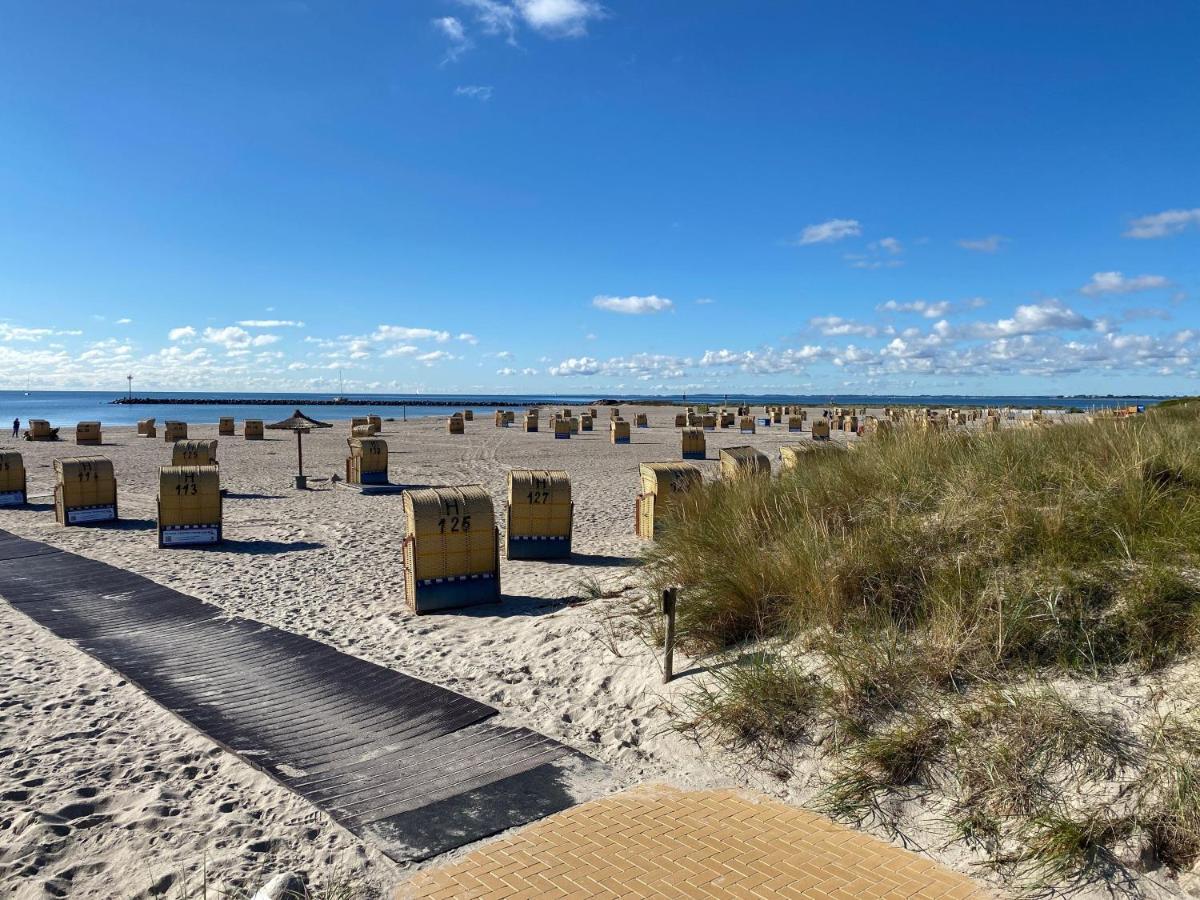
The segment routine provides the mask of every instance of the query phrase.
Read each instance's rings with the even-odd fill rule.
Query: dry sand
[[[409,484],[483,484],[501,510],[509,468],[564,468],[571,477],[576,506],[572,562],[501,562],[504,604],[451,615],[416,617],[404,605],[400,546],[404,521],[401,495],[365,496],[315,480],[307,492],[294,491],[295,437],[272,431],[262,443],[221,437],[218,451],[225,489],[225,544],[219,548],[159,550],[154,529],[157,467],[169,461],[170,447],[161,439],[138,438],[133,428],[105,428],[103,448],[21,442],[34,504],[51,503],[54,457],[101,453],[116,465],[122,527],[60,529],[49,506],[0,511],[0,528],[130,569],[237,614],[314,637],[356,655],[430,680],[498,707],[504,719],[543,732],[613,765],[624,781],[661,777],[681,784],[725,784],[689,743],[667,731],[657,654],[606,623],[628,603],[637,582],[631,566],[643,543],[632,533],[638,462],[679,458],[673,409],[646,408],[654,428],[634,430],[630,446],[609,443],[605,410],[594,433],[556,441],[551,433],[494,428],[490,411],[480,410],[464,436],[450,436],[441,418],[385,423],[393,481]],[[196,881],[202,864],[217,881],[246,886],[280,867],[306,869],[320,882],[336,875],[376,889],[396,883],[400,869],[272,780],[231,757],[86,656],[0,603],[8,676],[0,718],[0,885],[22,897],[41,897],[61,887],[73,896],[138,896],[174,877],[177,887]],[[306,470],[313,479],[344,472],[348,423],[304,437]],[[711,460],[698,465],[715,474],[716,448],[752,442],[766,450],[798,437],[778,427],[750,438],[729,430],[708,433]],[[613,598],[586,604],[584,582],[596,582]],[[192,426],[190,438],[217,438],[216,425]]]
[[[498,707],[503,721],[533,728],[610,764],[625,784],[653,778],[682,786],[751,785],[794,801],[811,796],[812,779],[803,775],[788,784],[763,783],[669,730],[668,704],[696,675],[661,686],[658,652],[614,623],[639,591],[633,563],[643,544],[632,532],[639,462],[680,458],[674,408],[621,408],[626,418],[648,412],[652,428],[634,429],[632,445],[614,447],[607,438],[607,410],[601,409],[596,432],[560,441],[550,433],[494,428],[491,410],[478,409],[464,436],[447,435],[443,418],[384,423],[393,481],[409,484],[483,484],[503,510],[506,473],[512,468],[562,468],[570,474],[576,503],[572,562],[501,562],[504,603],[448,615],[414,617],[403,602],[401,495],[366,496],[316,480],[307,492],[294,491],[295,437],[274,431],[260,443],[225,437],[219,441],[227,542],[219,548],[159,550],[153,529],[157,470],[171,455],[163,439],[138,438],[132,428],[106,428],[102,448],[78,448],[72,443],[22,443],[33,502],[49,504],[54,457],[101,453],[115,463],[123,524],[117,528],[59,528],[49,506],[0,511],[0,528],[134,571],[235,613],[318,639],[349,653],[421,677]],[[406,873],[307,803],[219,748],[92,660],[0,602],[0,634],[5,660],[0,695],[0,894],[17,898],[181,895],[198,887],[203,866],[212,884],[245,890],[283,869],[308,871],[317,885],[345,879],[367,897],[396,884]],[[343,472],[348,423],[304,437],[306,470],[315,480]],[[778,445],[808,439],[777,426],[745,437],[734,429],[709,432],[705,477],[716,476],[718,448],[752,443],[776,460]],[[968,857],[930,840],[931,855],[967,872]],[[216,425],[191,426],[190,438],[217,438]],[[608,599],[585,601],[588,581],[600,586]]]

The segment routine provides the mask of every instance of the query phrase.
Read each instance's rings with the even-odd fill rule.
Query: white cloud
[[[457,0],[461,5],[473,11],[478,22],[486,33],[492,35],[503,35],[510,44],[515,44],[515,39],[517,12],[511,5],[494,0]]]
[[[449,39],[456,42],[461,42],[465,41],[466,37],[465,31],[460,20],[453,16],[448,16],[433,19],[432,24]]]
[[[412,341],[433,340],[440,343],[450,339],[450,332],[423,328],[417,328],[389,325],[379,325],[370,337],[375,341]]]
[[[1137,239],[1151,239],[1164,237],[1181,232],[1191,225],[1200,225],[1200,207],[1191,209],[1175,209],[1140,217],[1132,220],[1124,236]]]
[[[44,337],[56,334],[54,330],[47,328],[31,328],[12,326],[0,321],[0,341],[40,341]]]
[[[461,21],[452,15],[433,19],[431,24],[448,39],[449,45],[446,52],[445,62],[454,62],[464,52],[472,46]]]
[[[477,337],[471,333],[464,332],[457,335],[457,340],[468,343],[472,345],[477,345],[478,341]]]
[[[268,346],[279,341],[280,337],[274,334],[264,334],[252,335],[241,327],[235,326],[229,326],[221,328],[206,328],[203,333],[203,341],[210,343],[217,344],[224,347],[228,353],[248,351],[248,348]]]
[[[550,375],[558,377],[599,375],[621,377],[630,377],[643,380],[649,377],[678,378],[685,374],[684,369],[692,364],[691,360],[667,355],[639,353],[628,357],[616,357],[601,361],[591,357],[569,358],[548,369]]]
[[[850,263],[853,268],[868,270],[876,270],[886,268],[897,268],[904,265],[903,260],[891,258],[880,259],[874,258],[860,254],[847,254],[843,257]]]
[[[416,345],[395,345],[386,349],[381,355],[386,358],[411,356],[415,355],[419,349]],[[364,353],[364,356],[369,355]]]
[[[894,255],[899,254],[903,252],[903,247],[900,241],[893,237],[885,237],[868,245],[871,250],[882,250]]]
[[[637,315],[655,313],[672,309],[674,304],[671,300],[654,295],[640,296],[618,297],[600,295],[593,298],[593,306],[600,309],[621,314]]]
[[[462,85],[455,88],[454,92],[456,96],[462,96],[482,102],[489,102],[493,95],[493,87],[489,85]]]
[[[518,25],[522,24],[546,38],[577,38],[586,35],[589,23],[606,17],[604,7],[595,0],[512,0],[506,3],[499,0],[457,0],[458,4],[472,12],[477,23],[485,34],[503,37],[507,43],[515,46]],[[470,47],[470,39],[460,21],[457,26],[439,24],[444,20],[434,20],[436,26],[451,39],[453,47]],[[461,38],[455,39],[450,32],[461,32]]]
[[[736,352],[725,349],[705,352],[699,361],[700,367],[735,367],[748,374],[776,374],[788,372],[793,373],[805,370],[813,362],[830,355],[830,351],[816,345],[806,345],[798,349],[790,348],[781,351],[771,348],[757,350]]]
[[[1028,335],[1057,330],[1083,330],[1093,328],[1095,323],[1054,299],[1050,299],[1039,303],[1018,306],[1011,318],[1001,319],[993,323],[979,322],[967,324],[956,328],[943,319],[934,326],[934,332],[943,337],[995,338]]]
[[[879,328],[873,325],[854,322],[838,316],[826,316],[822,317],[814,317],[809,320],[809,325],[819,330],[823,335],[832,336],[859,335],[873,337],[879,333]]]
[[[364,360],[377,353],[384,358],[415,356],[420,351],[419,343],[426,342],[445,343],[451,339],[451,332],[441,330],[384,324],[378,326],[370,335],[342,335],[332,338],[318,338],[306,336],[303,342],[320,348],[325,358],[336,360]],[[465,332],[462,340],[468,340]]]
[[[506,377],[512,376],[516,374],[516,370],[512,368],[505,367],[497,370],[495,374]]]
[[[250,345],[252,340],[250,334],[239,326],[229,326],[222,328],[206,328],[203,333],[203,339],[207,342],[221,345],[227,350],[241,349]]]
[[[116,320],[114,324],[121,325],[125,325],[132,324],[133,320],[128,317],[123,317]]]
[[[93,363],[100,362],[117,362],[123,360],[128,360],[133,350],[132,344],[123,343],[114,339],[109,339],[93,343],[89,348],[79,356],[79,360]]]
[[[745,354],[724,349],[714,351],[706,351],[701,358],[699,364],[702,366],[711,366],[736,365],[743,359]]]
[[[837,241],[848,237],[861,235],[861,227],[859,221],[854,219],[832,219],[822,223],[806,226],[800,234],[789,243],[800,246]]]
[[[539,370],[532,368],[523,368],[520,373],[524,376],[536,376],[539,374]]]
[[[516,0],[516,5],[526,23],[536,31],[550,37],[577,37],[585,35],[589,21],[602,18],[605,13],[601,5],[591,0]]]
[[[707,297],[698,298],[695,302],[698,305],[710,305],[715,304],[716,301],[712,298]]]
[[[305,328],[305,322],[293,320],[243,320],[236,323],[237,325],[248,328],[265,328],[286,327]]]
[[[197,347],[190,350],[172,346],[167,348],[162,348],[154,355],[154,359],[165,362],[174,362],[191,364],[210,358],[207,348]]]
[[[997,235],[992,235],[978,239],[962,239],[957,242],[960,247],[977,252],[988,253],[995,253],[1010,239]]]
[[[417,361],[425,363],[428,365],[436,362],[453,360],[458,358],[446,351],[440,350],[436,350],[415,356]]]
[[[911,313],[918,314],[928,318],[939,318],[946,315],[952,310],[953,306],[949,301],[931,301],[919,300],[908,302],[898,302],[893,299],[877,306],[876,310],[882,312]]]
[[[168,333],[168,340],[174,342],[185,341],[193,339],[197,336],[196,329],[189,325],[171,329]]]
[[[1080,289],[1082,293],[1092,296],[1106,294],[1121,294],[1138,292],[1168,287],[1170,283],[1164,276],[1156,275],[1144,275],[1126,278],[1120,271],[1095,272],[1090,281]]]
[[[549,369],[550,374],[554,376],[566,376],[593,375],[601,372],[601,363],[596,359],[589,357],[572,358],[561,361],[558,365]]]

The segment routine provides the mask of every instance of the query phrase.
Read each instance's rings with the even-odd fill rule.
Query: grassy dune
[[[901,431],[848,450],[821,448],[783,476],[712,484],[690,497],[649,555],[648,575],[655,587],[678,583],[680,639],[691,653],[735,658],[692,693],[679,724],[706,740],[749,750],[758,763],[785,779],[796,756],[815,745],[827,762],[821,803],[838,818],[903,827],[906,802],[919,797],[938,810],[949,836],[973,842],[981,858],[1016,886],[1061,886],[1097,880],[1119,883],[1132,871],[1189,868],[1200,856],[1200,707],[1172,685],[1200,640],[1200,403],[1182,403],[1133,419],[976,434]],[[1132,713],[1112,700],[1113,683],[1155,684]]]

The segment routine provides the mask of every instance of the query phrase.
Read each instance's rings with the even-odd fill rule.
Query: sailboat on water
[[[334,402],[341,403],[345,403],[349,401],[344,395],[344,387],[343,370],[339,367],[339,395],[334,398]]]

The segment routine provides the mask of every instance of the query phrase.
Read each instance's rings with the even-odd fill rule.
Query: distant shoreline
[[[514,400],[451,397],[407,399],[361,398],[239,397],[121,397],[109,401],[109,405],[124,406],[186,406],[353,407],[397,408],[402,407],[446,407],[529,408],[541,406],[610,406],[631,405],[655,407],[700,405],[719,406],[723,404],[712,400],[690,400],[661,398],[617,399],[608,398],[586,401],[527,397]],[[953,399],[949,397],[931,398],[887,398],[890,402],[872,402],[869,398],[837,399],[813,403],[810,398],[797,398],[788,402],[806,406],[910,406],[919,407],[936,406],[973,407],[1004,406],[1000,401],[1013,398],[962,397],[949,404],[931,401]],[[1041,401],[1033,405],[1048,409],[1077,407],[1083,402],[1100,400],[1111,401],[1126,398],[1095,397],[1065,397],[1021,398]],[[748,400],[729,400],[728,406],[746,405]],[[1154,401],[1162,398],[1127,398]],[[761,406],[763,401],[757,400],[750,405]],[[784,400],[769,401],[781,404]]]
[[[476,407],[526,407],[565,404],[570,401],[525,399],[520,401],[463,399],[456,398],[404,400],[343,398],[339,399],[273,398],[171,398],[127,397],[110,400],[111,405],[133,406],[144,405],[242,406],[273,406],[290,407],[311,406],[352,407],[376,406],[380,407],[431,406],[443,407],[456,405]],[[582,405],[608,406],[617,405],[622,401],[596,400]],[[638,405],[671,405],[671,401],[649,402],[638,401]]]

